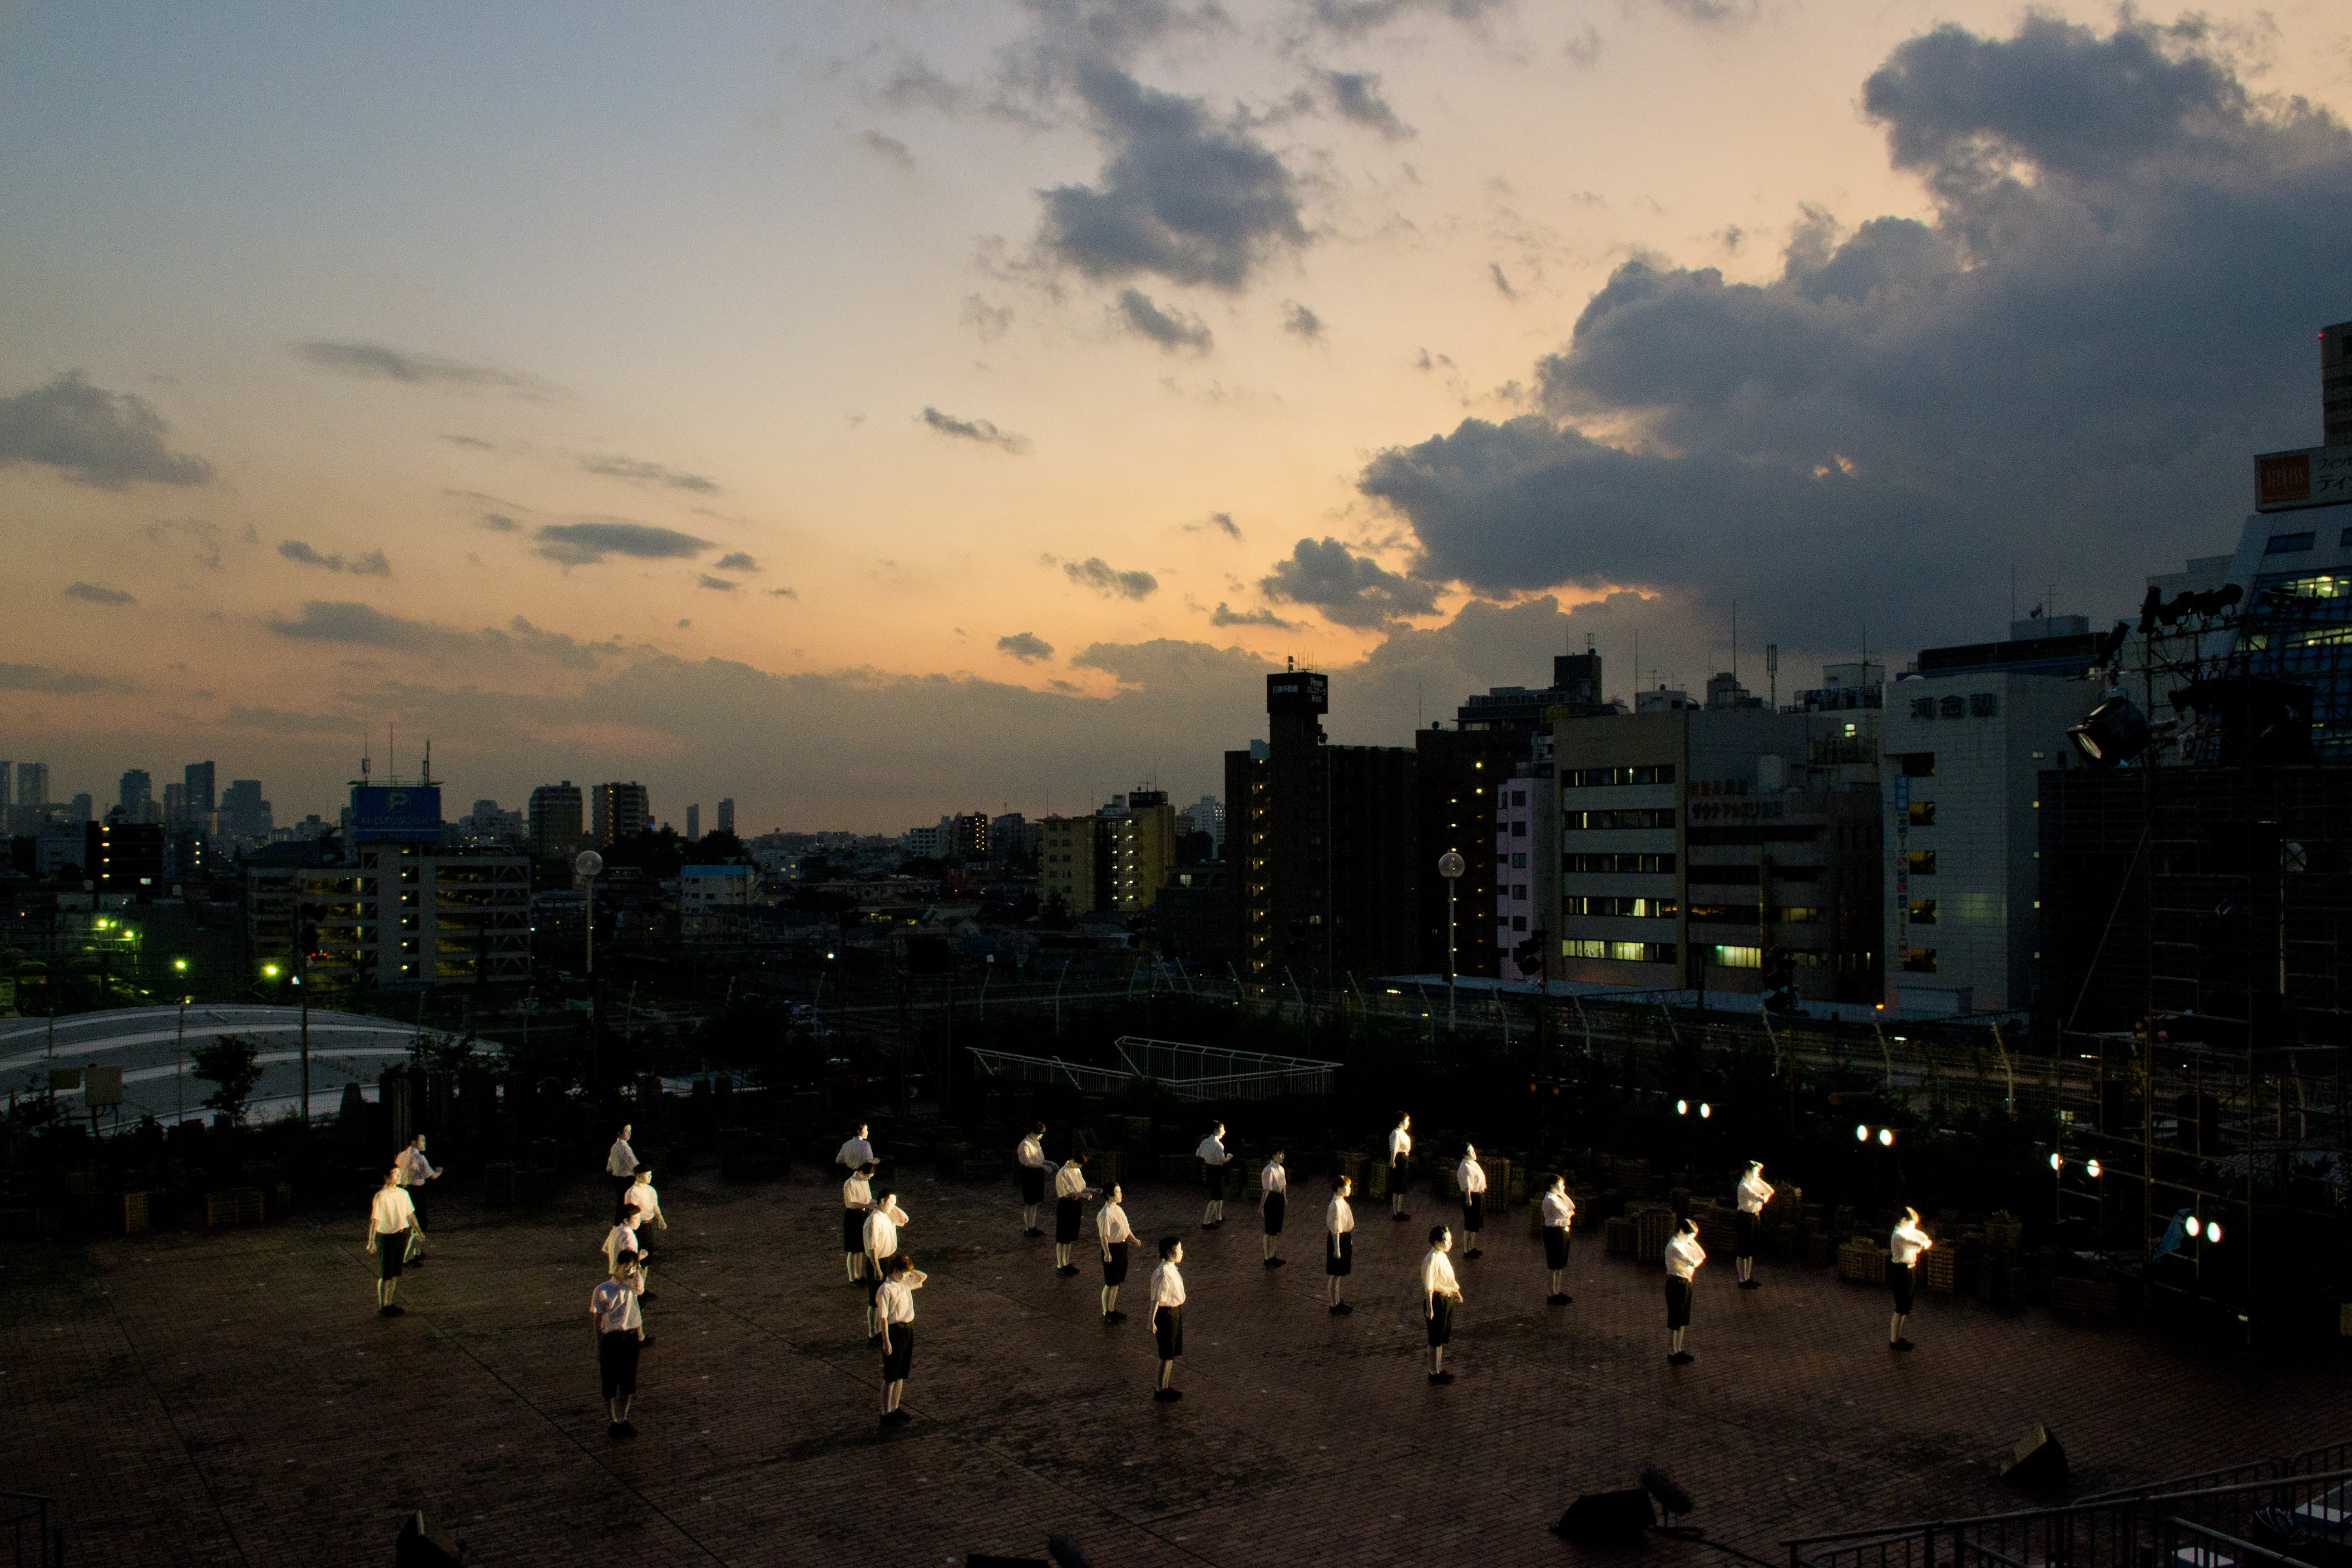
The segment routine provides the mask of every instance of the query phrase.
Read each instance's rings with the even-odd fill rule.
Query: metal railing
[[[11,1545],[13,1568],[63,1568],[63,1529],[51,1526],[50,1518],[55,1500],[41,1495],[0,1491],[0,1534],[4,1534]]]
[[[1116,1093],[1139,1081],[1150,1081],[1178,1101],[1202,1102],[1226,1099],[1264,1099],[1278,1095],[1328,1093],[1339,1062],[1245,1051],[1126,1035],[1115,1041],[1123,1067],[1112,1068],[981,1048],[968,1048],[976,1066],[987,1076],[1027,1082],[1069,1085],[1084,1092]]]

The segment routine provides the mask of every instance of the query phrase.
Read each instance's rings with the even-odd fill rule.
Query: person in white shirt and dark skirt
[[[1451,1384],[1454,1375],[1443,1369],[1444,1350],[1450,1339],[1455,1310],[1463,1299],[1449,1256],[1453,1238],[1446,1227],[1437,1226],[1430,1230],[1430,1247],[1421,1272],[1427,1340],[1430,1350],[1429,1381],[1433,1385]]]
[[[1565,1291],[1565,1275],[1568,1266],[1575,1206],[1566,1188],[1565,1176],[1555,1175],[1542,1200],[1543,1236],[1550,1288],[1547,1304],[1557,1306],[1570,1304],[1573,1297]]]
[[[1772,1197],[1775,1190],[1761,1176],[1761,1162],[1751,1161],[1737,1187],[1735,1264],[1739,1289],[1749,1290],[1759,1288],[1752,1275],[1763,1209]]]
[[[1487,1188],[1486,1176],[1478,1160],[1475,1145],[1465,1145],[1465,1155],[1457,1168],[1456,1178],[1463,1194],[1463,1217],[1466,1259],[1478,1259],[1482,1254],[1478,1243],[1483,1225],[1484,1196]]]
[[[1181,1239],[1169,1237],[1159,1242],[1160,1261],[1146,1281],[1160,1367],[1154,1399],[1165,1403],[1181,1399],[1183,1394],[1171,1386],[1173,1368],[1183,1349],[1183,1307],[1187,1296],[1179,1267],[1182,1257]]]
[[[1077,1151],[1055,1172],[1056,1275],[1073,1278],[1080,1271],[1072,1260],[1072,1252],[1081,1235],[1084,1202],[1091,1190],[1086,1185],[1083,1167],[1087,1155]]]
[[[1917,1270],[1916,1262],[1920,1254],[1933,1247],[1933,1241],[1920,1227],[1920,1217],[1916,1208],[1906,1207],[1891,1232],[1888,1273],[1893,1291],[1893,1313],[1890,1323],[1889,1348],[1906,1353],[1915,1347],[1903,1334],[1904,1325],[1915,1304]]]
[[[1332,1315],[1349,1315],[1353,1308],[1341,1300],[1342,1281],[1352,1273],[1352,1236],[1355,1221],[1349,1198],[1353,1185],[1344,1173],[1334,1177],[1334,1193],[1326,1212],[1328,1310]]]
[[[926,1282],[927,1275],[913,1267],[909,1259],[901,1254],[892,1257],[888,1275],[877,1291],[877,1311],[881,1325],[880,1343],[883,1353],[883,1410],[880,1423],[886,1426],[901,1424],[912,1418],[899,1407],[914,1350],[914,1305],[912,1293]]]
[[[426,1212],[425,1184],[444,1173],[431,1166],[425,1155],[426,1136],[420,1132],[396,1158],[395,1165],[400,1174],[400,1185],[408,1194],[415,1210],[416,1227],[421,1236],[425,1227]],[[410,1263],[421,1267],[425,1260],[421,1243]]]
[[[405,1311],[394,1301],[413,1230],[421,1239],[422,1228],[416,1220],[412,1201],[398,1181],[398,1166],[388,1169],[382,1186],[373,1200],[365,1249],[379,1260],[378,1301],[380,1316],[404,1315]]]
[[[657,1191],[653,1185],[654,1173],[650,1167],[640,1167],[636,1172],[632,1185],[625,1196],[626,1208],[637,1215],[641,1225],[649,1223],[663,1230],[667,1230],[666,1217],[661,1208]]]
[[[877,1324],[878,1297],[887,1278],[890,1263],[898,1252],[898,1227],[908,1223],[908,1216],[896,1206],[895,1194],[884,1194],[866,1216],[863,1235],[866,1265],[872,1274],[866,1321],[870,1343],[878,1342],[881,1334]]]
[[[1096,1224],[1101,1252],[1103,1284],[1101,1291],[1102,1320],[1107,1326],[1128,1321],[1128,1315],[1115,1307],[1118,1293],[1128,1274],[1129,1248],[1134,1235],[1122,1206],[1122,1187],[1114,1183],[1102,1207],[1097,1212]]]
[[[1224,1222],[1225,1171],[1230,1156],[1223,1145],[1224,1125],[1217,1123],[1196,1149],[1196,1156],[1202,1161],[1208,1199],[1202,1226],[1205,1229],[1220,1226]]]
[[[866,1215],[872,1207],[870,1181],[876,1168],[869,1161],[856,1169],[842,1185],[843,1216],[842,1237],[847,1279],[853,1286],[863,1281],[865,1251],[864,1229]]]
[[[868,1135],[870,1128],[862,1123],[837,1153],[836,1163],[845,1178],[866,1166],[876,1164],[876,1156]]]
[[[1276,1255],[1276,1249],[1284,1227],[1286,1207],[1286,1174],[1284,1164],[1285,1152],[1277,1147],[1263,1169],[1261,1207],[1264,1228],[1264,1266],[1270,1269],[1284,1266],[1286,1260]]]
[[[1670,1346],[1668,1360],[1674,1364],[1690,1364],[1696,1358],[1684,1348],[1684,1339],[1689,1323],[1696,1270],[1705,1260],[1695,1221],[1684,1218],[1663,1252],[1667,1273],[1665,1291]]]
[[[642,1320],[638,1306],[642,1280],[634,1256],[624,1253],[610,1265],[609,1277],[592,1291],[590,1309],[598,1331],[598,1354],[603,1396],[608,1406],[609,1436],[632,1438],[637,1434],[627,1415],[635,1391],[639,1355],[643,1343]]]
[[[1024,1237],[1034,1239],[1044,1234],[1037,1225],[1038,1208],[1042,1205],[1049,1166],[1041,1146],[1047,1124],[1038,1121],[1016,1146],[1016,1170],[1024,1208]]]
[[[1405,1189],[1408,1181],[1412,1142],[1410,1133],[1411,1118],[1410,1113],[1400,1113],[1396,1124],[1388,1137],[1389,1181],[1392,1221],[1407,1221],[1412,1217],[1403,1207]]]
[[[614,1186],[615,1198],[614,1222],[619,1223],[625,1210],[627,1189],[632,1185],[637,1162],[629,1143],[632,1126],[624,1124],[608,1153],[607,1172]]]

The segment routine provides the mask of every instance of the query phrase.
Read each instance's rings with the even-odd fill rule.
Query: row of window
[[[1610,895],[1570,895],[1563,900],[1563,913],[1569,915],[1650,918],[1672,918],[1677,914],[1677,900]]]
[[[1983,717],[1996,716],[1998,713],[1998,695],[1991,693],[1977,693],[1966,695],[1950,695],[1940,697],[1926,696],[1912,698],[1910,704],[1910,717],[1920,720],[1957,719],[1968,716]]]
[[[1675,825],[1675,811],[1670,808],[1654,809],[1626,809],[1565,812],[1562,825],[1566,831],[1645,829],[1671,829]]]
[[[1561,784],[1568,788],[1585,788],[1633,785],[1673,784],[1676,777],[1675,764],[1570,769],[1561,776]]]
[[[1676,856],[1671,852],[1658,853],[1600,853],[1562,855],[1563,872],[1576,873],[1617,873],[1671,874],[1675,871]]]
[[[1562,956],[1570,958],[1601,959],[1621,962],[1671,964],[1677,960],[1677,946],[1673,943],[1653,943],[1581,939],[1569,939],[1562,942]]]

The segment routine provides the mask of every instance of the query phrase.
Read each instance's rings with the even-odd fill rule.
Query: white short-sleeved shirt
[[[1487,1186],[1487,1180],[1482,1166],[1474,1159],[1465,1158],[1456,1169],[1457,1182],[1465,1195],[1484,1192]]]
[[[637,1290],[616,1280],[608,1279],[593,1288],[590,1306],[600,1333],[635,1332],[642,1328]]]
[[[865,1177],[854,1176],[844,1182],[842,1188],[844,1208],[852,1209],[868,1207],[872,1201],[870,1183]]]
[[[900,1279],[893,1278],[883,1282],[877,1293],[876,1303],[882,1320],[891,1324],[910,1325],[915,1322],[914,1291],[920,1286]]]
[[[1355,1227],[1351,1206],[1345,1197],[1335,1195],[1327,1207],[1326,1220],[1327,1233],[1335,1236],[1352,1231]]]
[[[1548,1228],[1568,1228],[1572,1224],[1575,1209],[1573,1200],[1564,1192],[1546,1192],[1542,1203],[1543,1223]]]
[[[1890,1261],[1894,1266],[1902,1267],[1913,1265],[1919,1254],[1934,1245],[1926,1233],[1906,1220],[1896,1224],[1890,1236]]]
[[[887,1258],[898,1251],[898,1228],[890,1213],[878,1208],[868,1213],[864,1225],[864,1239],[866,1251],[877,1259]]]
[[[1220,1139],[1213,1135],[1203,1138],[1196,1151],[1197,1157],[1213,1166],[1221,1166],[1228,1162],[1230,1157]]]
[[[398,1184],[404,1187],[418,1187],[439,1174],[431,1165],[423,1152],[412,1146],[402,1150],[395,1162]]]
[[[1083,1168],[1074,1161],[1064,1164],[1055,1174],[1054,1189],[1057,1198],[1080,1197],[1087,1188]]]
[[[657,1192],[648,1181],[633,1185],[624,1197],[627,1207],[637,1210],[648,1219],[658,1218],[661,1213]]]
[[[1016,1160],[1021,1166],[1030,1168],[1043,1168],[1045,1163],[1039,1140],[1034,1134],[1022,1138],[1016,1148]]]
[[[1286,1194],[1286,1174],[1282,1165],[1270,1162],[1265,1166],[1261,1176],[1263,1192],[1269,1195]]]
[[[371,1225],[377,1234],[393,1235],[406,1229],[414,1223],[415,1212],[413,1202],[405,1191],[396,1186],[378,1190],[372,1202]]]
[[[1432,1249],[1426,1255],[1421,1273],[1422,1287],[1424,1292],[1447,1293],[1459,1288],[1449,1253]]]
[[[1693,1279],[1696,1268],[1705,1262],[1706,1255],[1696,1237],[1677,1234],[1666,1246],[1664,1255],[1665,1267],[1673,1277],[1686,1281]]]
[[[1410,1134],[1401,1127],[1391,1131],[1388,1141],[1389,1153],[1392,1160],[1401,1155],[1409,1155],[1412,1151],[1412,1142]]]
[[[836,1163],[854,1170],[875,1160],[870,1141],[861,1137],[853,1137],[843,1145],[836,1157]]]
[[[609,1230],[603,1245],[603,1250],[609,1265],[622,1254],[638,1252],[640,1248],[635,1232],[626,1225],[615,1225]]]
[[[1148,1280],[1147,1291],[1150,1306],[1155,1309],[1161,1306],[1181,1307],[1186,1300],[1185,1287],[1179,1269],[1174,1263],[1163,1260],[1155,1267]]]
[[[1107,1244],[1123,1243],[1131,1239],[1133,1232],[1122,1207],[1118,1203],[1107,1203],[1097,1212],[1096,1224],[1099,1239]]]
[[[637,1163],[632,1148],[625,1139],[616,1138],[608,1155],[607,1169],[609,1174],[616,1177],[633,1176]]]
[[[1756,1172],[1751,1171],[1743,1176],[1738,1186],[1738,1205],[1740,1211],[1752,1214],[1759,1213],[1772,1197],[1775,1189]]]

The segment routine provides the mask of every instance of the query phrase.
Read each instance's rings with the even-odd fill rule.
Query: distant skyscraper
[[[262,785],[258,779],[234,780],[219,798],[219,830],[226,838],[268,841],[273,827],[271,804],[261,796]]]
[[[686,814],[686,838],[690,842],[698,841],[701,839],[700,823],[700,809],[698,804],[688,804]]]
[[[48,804],[50,783],[50,766],[44,762],[23,762],[16,768],[18,804],[29,807],[38,807]]]
[[[1217,853],[1222,857],[1225,832],[1225,808],[1216,796],[1204,794],[1191,810],[1194,831],[1207,832],[1214,842]]]
[[[735,803],[733,798],[723,798],[716,803],[716,831],[721,834],[735,835]]]
[[[93,797],[85,791],[73,796],[68,810],[68,819],[77,823],[88,822],[96,819]]]
[[[184,788],[185,809],[192,813],[210,814],[217,809],[215,790],[215,763],[209,760],[187,765],[184,768]]]
[[[599,848],[647,831],[653,821],[647,787],[633,782],[608,782],[594,787],[592,798],[591,838]]]
[[[2323,434],[2325,445],[2352,444],[2352,321],[2327,327],[2321,331],[2323,393]]]
[[[0,759],[0,816],[6,815],[6,809],[14,804],[13,779],[14,762]]]
[[[120,779],[118,806],[125,821],[142,822],[148,821],[153,803],[152,776],[146,769],[125,770]]]
[[[529,829],[531,852],[536,859],[571,859],[581,849],[583,837],[583,792],[568,779],[557,785],[537,787],[530,797]]]

